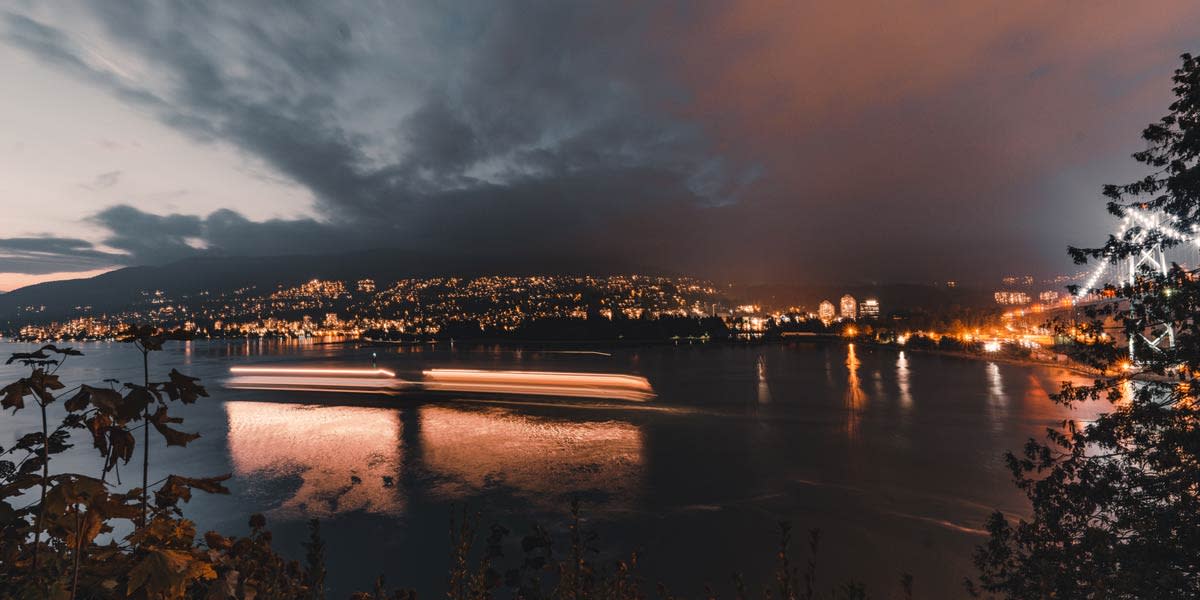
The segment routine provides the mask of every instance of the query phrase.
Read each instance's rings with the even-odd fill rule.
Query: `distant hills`
[[[316,278],[344,280],[371,278],[383,283],[410,277],[553,274],[581,274],[604,275],[622,273],[674,275],[633,265],[613,265],[611,260],[599,261],[551,257],[535,264],[522,260],[523,268],[514,270],[506,256],[427,256],[395,250],[376,250],[327,255],[303,255],[264,257],[211,257],[191,258],[160,266],[127,267],[85,279],[58,281],[27,286],[0,295],[0,326],[9,326],[32,318],[37,321],[59,320],[81,314],[76,307],[90,306],[92,315],[122,311],[144,300],[146,292],[162,291],[167,297],[178,298],[203,292],[222,293],[253,286],[261,290],[294,285]],[[883,311],[923,309],[933,311],[954,306],[981,307],[992,305],[990,294],[979,290],[915,284],[847,285],[815,285],[777,284],[726,287],[730,300],[762,303],[775,307],[799,304],[813,310],[822,298],[837,302],[843,293],[850,293],[860,300],[871,296],[880,299]],[[22,307],[43,307],[35,316],[21,311]]]
[[[43,307],[37,319],[61,319],[77,314],[75,307],[90,306],[92,314],[120,311],[143,298],[143,292],[161,291],[171,298],[205,291],[224,292],[252,286],[262,289],[273,289],[279,285],[289,286],[316,278],[346,280],[372,278],[383,282],[410,277],[456,276],[467,277],[498,273],[514,275],[552,273],[608,274],[634,272],[653,273],[630,266],[614,266],[609,259],[604,266],[598,261],[549,257],[539,262],[522,261],[523,268],[511,269],[512,261],[500,254],[486,257],[472,256],[423,255],[395,250],[375,250],[326,255],[299,255],[260,257],[197,257],[163,265],[127,267],[85,279],[54,281],[23,287],[0,295],[0,324],[14,322],[20,307]]]

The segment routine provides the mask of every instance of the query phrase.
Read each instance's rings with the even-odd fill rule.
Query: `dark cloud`
[[[234,211],[226,209],[216,211],[203,218],[184,214],[155,215],[127,205],[118,205],[101,211],[91,219],[110,233],[103,241],[104,245],[122,251],[125,264],[159,264],[199,255],[235,256],[331,253],[368,248],[371,236],[357,237],[343,228],[320,223],[310,219],[251,221]]]
[[[73,271],[84,271],[126,264],[126,257],[118,254],[105,252],[97,249],[88,241],[80,239],[45,236],[40,237],[0,238],[0,272],[35,274],[42,274]]]
[[[130,263],[157,262],[198,253],[271,254],[386,246],[523,259],[554,252],[752,279],[806,277],[920,279],[1059,269],[1065,238],[1105,227],[1098,204],[1065,195],[1057,174],[1132,149],[1134,132],[1165,105],[1173,56],[1186,49],[1199,9],[1179,2],[1130,23],[1121,7],[1047,9],[1025,2],[899,5],[871,8],[764,2],[661,4],[556,2],[422,2],[374,6],[326,1],[240,4],[130,2],[82,4],[89,37],[72,34],[79,25],[14,14],[4,16],[4,40],[93,83],[199,140],[228,144],[312,192],[318,219],[251,221],[230,209],[206,215],[156,215],[131,205],[105,209],[91,219]],[[113,62],[128,56],[142,76],[127,78],[78,40],[99,39]],[[1074,218],[1094,206],[1095,218]]]

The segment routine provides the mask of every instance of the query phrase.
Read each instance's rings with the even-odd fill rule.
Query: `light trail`
[[[565,383],[615,387],[626,387],[647,390],[652,389],[648,381],[643,377],[619,374],[575,372],[541,371],[515,371],[503,370],[499,371],[456,369],[431,369],[423,371],[424,378],[442,382],[453,381],[492,381],[510,383],[554,384]]]
[[[409,381],[396,377],[394,372],[379,368],[367,369],[289,367],[234,367],[229,370],[235,376],[226,382],[227,387],[234,389],[303,392],[355,393],[396,395],[405,390],[517,396],[547,396],[609,399],[642,402],[656,397],[652,387],[644,377],[619,374],[540,371],[500,371],[457,369],[430,369],[422,372],[423,381]]]
[[[451,391],[456,392],[610,398],[637,401],[644,401],[654,397],[653,389],[645,378],[630,375],[564,372],[467,370],[461,369],[432,369],[423,371],[425,389],[435,391]]]
[[[388,377],[395,377],[395,373],[384,369],[349,369],[315,368],[275,367],[232,367],[229,372],[234,373],[278,374],[282,375],[301,374],[330,375],[382,375]]]

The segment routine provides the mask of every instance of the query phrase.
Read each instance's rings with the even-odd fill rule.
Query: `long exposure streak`
[[[232,389],[261,390],[362,393],[395,395],[403,389],[478,394],[555,396],[582,398],[600,398],[633,401],[645,401],[654,397],[653,389],[645,378],[631,375],[600,373],[464,370],[460,369],[430,369],[422,372],[423,382],[409,381],[396,377],[394,372],[383,369],[355,369],[290,367],[234,367],[229,370],[235,376],[226,383]]]

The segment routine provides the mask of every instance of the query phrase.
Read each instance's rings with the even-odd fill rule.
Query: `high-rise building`
[[[1030,303],[1030,298],[1028,294],[1024,292],[1014,291],[996,291],[994,297],[996,303],[1004,305],[1022,305]]]
[[[857,316],[857,304],[856,299],[852,296],[847,294],[840,298],[840,316],[844,319],[855,319]]]
[[[836,315],[836,310],[832,302],[825,300],[818,305],[818,317],[820,321],[826,325],[832,323]]]
[[[863,319],[877,319],[880,314],[880,306],[877,299],[870,298],[865,300],[858,305],[858,309],[859,317]]]

